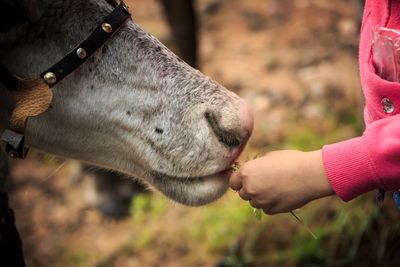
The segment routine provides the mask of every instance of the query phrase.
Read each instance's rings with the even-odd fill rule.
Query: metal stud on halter
[[[85,49],[82,48],[78,48],[76,52],[77,56],[81,59],[85,59],[87,57],[87,53]]]
[[[48,72],[44,74],[43,78],[47,85],[48,84],[50,86],[55,84],[57,82],[57,78],[55,74],[52,72]]]
[[[112,33],[113,30],[111,25],[108,23],[103,23],[102,26],[103,31],[107,33]]]

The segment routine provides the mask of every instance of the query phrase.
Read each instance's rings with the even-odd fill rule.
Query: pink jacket
[[[372,29],[375,25],[379,25],[400,30],[400,0],[366,0],[360,39],[359,55],[360,77],[365,100],[364,119],[366,124],[366,128],[362,136],[334,144],[324,146],[322,151],[325,170],[331,185],[337,195],[346,201],[353,199],[359,195],[374,189],[379,188],[389,191],[396,191],[400,189],[400,83],[389,82],[380,78],[375,72],[372,62]]]

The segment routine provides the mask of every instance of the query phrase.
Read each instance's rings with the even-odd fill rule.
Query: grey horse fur
[[[128,21],[109,41],[84,64],[53,88],[54,96],[52,107],[42,115],[29,119],[26,131],[27,143],[31,146],[50,153],[83,161],[123,172],[146,181],[170,198],[187,205],[199,205],[214,201],[227,190],[227,179],[221,172],[229,168],[244,146],[252,131],[252,118],[244,101],[234,94],[179,59],[157,40],[145,32],[134,21]],[[56,62],[85,38],[113,8],[103,0],[37,0],[45,11],[39,20],[21,23],[5,33],[0,33],[1,61],[20,77],[35,77]]]

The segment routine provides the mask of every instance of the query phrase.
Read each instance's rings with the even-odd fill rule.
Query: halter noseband
[[[10,91],[15,93],[16,107],[13,112],[10,119],[9,128],[4,131],[1,138],[6,144],[6,151],[9,156],[15,158],[24,158],[28,150],[24,143],[24,131],[28,117],[36,116],[46,111],[50,106],[52,99],[52,92],[50,88],[55,85],[75,70],[89,58],[94,53],[123,25],[126,20],[130,18],[130,14],[127,7],[123,1],[105,0],[114,7],[116,8],[105,18],[103,22],[94,29],[91,34],[63,58],[47,70],[40,74],[40,78],[32,80],[25,79],[21,79],[8,70],[4,65],[0,63],[0,82]]]

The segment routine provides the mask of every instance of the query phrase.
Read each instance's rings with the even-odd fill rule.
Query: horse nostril
[[[241,145],[241,138],[239,133],[234,131],[230,131],[222,129],[217,120],[216,116],[209,112],[205,112],[205,117],[211,128],[217,137],[220,142],[229,148],[235,148]]]

